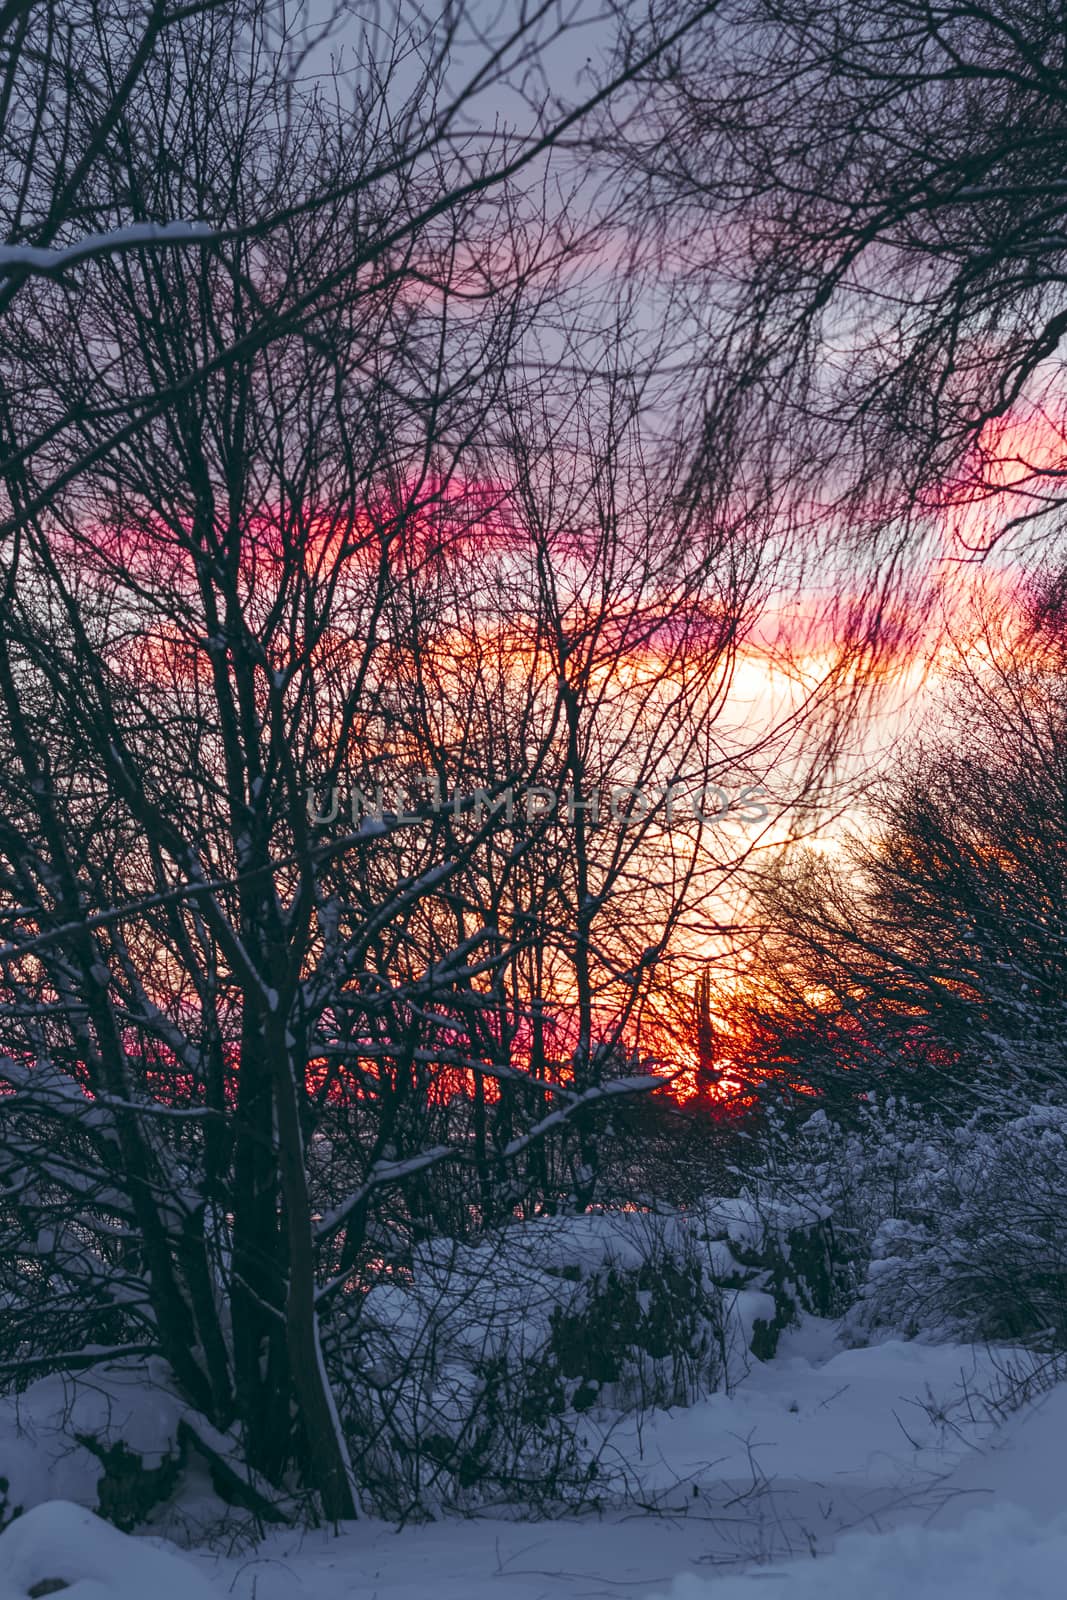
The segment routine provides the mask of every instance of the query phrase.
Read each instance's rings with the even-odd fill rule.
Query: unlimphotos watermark
[[[398,782],[375,785],[371,792],[354,785],[345,797],[339,785],[307,786],[307,816],[312,825],[326,826],[342,817],[368,832],[427,822],[447,811],[481,828],[487,819],[499,815],[506,826],[514,826],[517,819],[531,825],[553,817],[570,825],[633,827],[661,820],[667,827],[718,824],[730,819],[751,825],[767,820],[770,811],[763,802],[769,792],[763,784],[746,785],[733,794],[720,785],[685,778],[652,785],[616,784],[584,793],[572,783],[559,790],[543,784],[501,787],[493,785],[446,793],[437,774],[418,773]]]

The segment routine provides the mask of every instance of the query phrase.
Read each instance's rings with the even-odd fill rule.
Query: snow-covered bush
[[[535,1509],[575,1507],[621,1493],[625,1471],[610,1459],[611,1426],[625,1415],[685,1404],[730,1384],[753,1358],[771,1354],[779,1331],[805,1297],[784,1270],[789,1217],[775,1230],[737,1201],[710,1201],[688,1213],[616,1212],[531,1220],[471,1245],[433,1241],[417,1248],[411,1281],[382,1284],[356,1305],[343,1345],[344,1417],[361,1478],[379,1512],[398,1516],[518,1500]]]
[[[872,1243],[871,1260],[854,1319],[858,1328],[874,1330],[888,1325],[909,1333],[931,1330],[974,1339],[1034,1341],[1059,1349],[1067,1345],[1067,1110],[1036,1106],[1003,1125],[990,1127],[978,1118],[951,1132],[916,1172],[908,1204],[881,1224]]]
[[[810,1227],[794,1206],[763,1207],[734,1198],[706,1201],[683,1212],[606,1211],[517,1222],[475,1242],[428,1240],[414,1248],[412,1269],[350,1299],[329,1328],[341,1333],[325,1353],[340,1377],[341,1416],[366,1508],[398,1519],[505,1503],[536,1511],[571,1509],[625,1497],[628,1467],[610,1443],[621,1418],[688,1404],[736,1382],[756,1359],[766,1358],[800,1306],[815,1310],[827,1252],[819,1226]],[[225,1501],[253,1511],[263,1520],[280,1511],[267,1487],[239,1467],[239,1440],[210,1431],[179,1397],[166,1364],[156,1359],[114,1363],[103,1359],[76,1377],[47,1376],[0,1402],[0,1468],[10,1479],[10,1509],[31,1508],[59,1491],[123,1529],[167,1525],[167,1505],[193,1472],[203,1489],[209,1472],[218,1515]]]
[[[718,1386],[723,1377],[723,1300],[707,1273],[699,1242],[679,1219],[622,1213],[533,1220],[471,1245],[432,1240],[417,1248],[410,1282],[383,1284],[365,1296],[344,1343],[345,1415],[362,1479],[380,1509],[394,1515],[513,1499],[540,1506],[580,1505],[606,1492],[602,1450],[614,1416],[650,1407],[684,1404]]]
[[[56,1496],[76,1501],[125,1530],[141,1524],[156,1505],[170,1497],[179,1477],[181,1406],[167,1386],[167,1373],[161,1362],[131,1361],[87,1367],[82,1373],[65,1378],[52,1374],[39,1379],[21,1392],[0,1397],[0,1526],[18,1514]]]
[[[833,1253],[834,1309],[846,1314],[846,1329],[858,1340],[882,1334],[1041,1342],[1055,1348],[1067,1347],[1067,1109],[1035,1105],[1021,1115],[997,1119],[984,1112],[954,1126],[905,1104],[865,1105],[855,1126],[841,1127],[819,1111],[789,1138],[783,1126],[775,1126],[760,1166],[751,1179],[755,1204],[784,1200],[824,1218]]]
[[[129,1538],[78,1504],[54,1499],[31,1510],[0,1533],[0,1600],[17,1600],[67,1591],[73,1596],[96,1597],[117,1600],[217,1600],[218,1591],[200,1575],[191,1560],[162,1541]]]
[[[202,1417],[179,1396],[170,1368],[158,1358],[114,1361],[105,1356],[71,1375],[47,1374],[17,1393],[0,1395],[0,1529],[23,1513],[58,1496],[81,1505],[124,1532],[150,1525],[168,1532],[179,1502],[191,1492],[197,1504],[197,1515],[211,1525],[225,1521],[233,1507],[239,1508],[242,1522],[261,1531],[266,1523],[297,1519],[300,1509],[294,1495],[275,1490],[247,1468],[236,1429],[223,1434],[206,1426]]]
[[[799,1124],[770,1114],[760,1135],[756,1157],[745,1173],[745,1194],[759,1214],[772,1213],[784,1205],[813,1225],[819,1224],[829,1252],[829,1280],[822,1309],[842,1315],[856,1299],[864,1282],[876,1232],[886,1218],[899,1215],[908,1185],[917,1170],[929,1164],[928,1151],[937,1146],[939,1126],[907,1104],[890,1100],[883,1106],[872,1099],[860,1105],[856,1122],[848,1125],[837,1123],[820,1109]]]
[[[773,1356],[781,1330],[795,1321],[801,1311],[824,1315],[833,1309],[835,1298],[832,1234],[826,1208],[764,1197],[759,1204],[748,1194],[734,1198],[706,1200],[698,1210],[700,1235],[712,1253],[712,1274],[722,1288],[746,1293],[763,1292],[773,1310],[769,1319],[757,1318],[746,1344],[760,1360]]]

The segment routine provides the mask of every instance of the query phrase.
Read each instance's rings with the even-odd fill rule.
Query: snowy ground
[[[777,1360],[754,1370],[735,1392],[654,1419],[613,1440],[656,1510],[547,1524],[485,1519],[404,1528],[363,1521],[341,1536],[274,1534],[263,1546],[189,1555],[146,1539],[127,1540],[83,1511],[51,1501],[22,1516],[0,1538],[0,1600],[22,1600],[41,1579],[66,1577],[72,1600],[199,1600],[228,1593],[238,1600],[615,1600],[669,1596],[671,1600],[755,1600],[769,1593],[810,1600],[1049,1600],[1067,1592],[1067,1509],[1062,1488],[1067,1457],[1067,1384],[1059,1387],[997,1429],[975,1397],[996,1387],[1002,1357],[969,1348],[896,1343],[855,1351],[835,1350],[829,1325],[812,1322],[785,1340]]]

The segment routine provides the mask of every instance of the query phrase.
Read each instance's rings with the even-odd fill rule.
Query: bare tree
[[[808,856],[784,863],[762,898],[763,946],[750,971],[750,1004],[738,1010],[751,1066],[846,1101],[874,1085],[956,1111],[978,1105],[999,1108],[1063,1093],[1064,926],[1064,676],[1062,582],[1045,574],[1020,596],[986,598],[971,625],[956,641],[957,660],[910,749],[868,798],[869,836],[858,835],[839,857]]]
[[[5,809],[2,843],[5,1253],[18,1305],[7,1326],[8,1371],[68,1370],[111,1351],[162,1354],[190,1410],[186,1425],[222,1473],[247,1469],[275,1488],[293,1474],[330,1519],[354,1515],[356,1483],[324,1359],[320,1323],[365,1264],[385,1195],[400,1191],[409,1220],[425,1204],[424,1177],[443,1161],[473,1160],[488,1217],[500,1209],[489,1188],[549,1132],[586,1116],[595,1103],[651,1083],[608,1073],[594,1029],[595,965],[629,998],[611,1019],[614,1040],[634,1016],[642,952],[593,953],[592,928],[609,895],[578,823],[579,849],[554,844],[532,901],[514,883],[547,822],[518,850],[495,803],[393,805],[327,832],[315,796],[415,759],[439,778],[476,779],[488,729],[504,761],[488,802],[521,778],[585,779],[609,764],[586,748],[598,672],[692,609],[706,557],[650,598],[651,522],[630,550],[631,505],[604,513],[578,563],[586,587],[566,600],[555,557],[561,522],[514,443],[526,332],[580,241],[566,213],[514,181],[575,122],[539,100],[529,138],[481,143],[457,127],[469,97],[544,43],[543,12],[524,13],[459,95],[442,99],[456,15],[437,32],[397,27],[363,60],[346,110],[341,79],[301,93],[299,31],[280,11],[193,8],[110,39],[99,74],[81,72],[81,42],[48,7],[15,15],[7,83],[16,100],[0,329],[7,512],[0,656]],[[505,975],[554,942],[566,951],[581,1018],[569,1076],[513,1046],[556,978],[509,998]],[[478,589],[502,567],[492,547],[510,502],[522,551],[511,588],[533,573],[533,604],[514,641]],[[475,1075],[474,1124],[460,1111],[435,1140],[434,1089],[446,1070]],[[572,520],[621,478],[606,450],[587,456]],[[487,1080],[500,1096],[492,1141],[477,1116]],[[485,496],[510,452],[520,490]],[[548,669],[523,681],[518,658],[533,649]],[[356,1137],[329,1160],[324,1129]],[[625,600],[599,615],[618,582]],[[413,61],[415,89],[395,88]],[[72,129],[82,153],[68,174]]]
[[[281,334],[299,331],[356,276],[368,290],[402,275],[432,293],[439,264],[419,256],[436,223],[489,199],[525,173],[535,188],[546,181],[544,159],[657,54],[685,37],[715,3],[683,8],[652,47],[568,102],[551,82],[551,54],[591,21],[583,11],[563,12],[551,0],[521,5],[491,31],[462,4],[445,6],[437,17],[403,0],[365,16],[340,1],[321,15],[285,0],[255,0],[237,9],[202,0],[173,9],[154,3],[124,14],[121,26],[99,0],[21,0],[0,12],[0,102],[4,161],[0,197],[0,316],[39,278],[77,289],[81,268],[118,255],[210,250],[231,262],[319,217],[348,218],[346,248],[321,261],[305,256],[301,281],[285,283],[193,369],[141,391],[78,396],[65,414],[8,413],[2,438],[4,478],[21,487],[0,527],[2,536],[22,528],[85,470],[138,437],[198,384]],[[247,163],[236,185],[204,170],[190,183],[176,182],[173,163],[190,126],[225,120]],[[480,125],[496,94],[523,109],[514,126]],[[460,252],[472,278],[493,273],[495,262]],[[14,370],[6,375],[7,390],[24,402],[35,395]],[[134,128],[145,141],[138,149],[123,143]],[[475,62],[465,75],[454,64],[463,57]],[[613,5],[600,23],[626,12]]]
[[[1014,530],[1048,533],[1062,504],[1065,245],[1062,172],[1067,115],[1062,67],[1067,21],[1058,5],[912,3],[818,5],[739,0],[706,19],[697,35],[650,70],[641,112],[603,137],[617,156],[645,238],[650,213],[657,218],[657,270],[688,302],[705,394],[698,455],[710,460],[743,371],[750,437],[777,452],[780,483],[797,522],[812,528],[838,526],[858,552],[904,553],[948,527],[960,536],[957,553],[979,553]],[[644,28],[628,40],[631,53],[650,36]]]
[[[560,336],[586,291],[576,267],[602,227],[547,184],[543,158],[591,111],[671,48],[706,8],[686,12],[577,106],[559,108],[536,77],[543,47],[569,30],[552,7],[526,9],[458,91],[449,87],[462,11],[366,34],[355,70],[301,85],[318,48],[284,12],[191,7],[128,34],[108,32],[101,69],[82,72],[80,39],[48,6],[13,16],[11,154],[0,326],[5,523],[0,665],[2,1154],[6,1370],[18,1381],[125,1352],[165,1358],[201,1451],[263,1504],[294,1480],[328,1519],[354,1515],[358,1481],[330,1375],[343,1305],[424,1233],[497,1223],[522,1205],[591,1203],[604,1108],[654,1083],[665,1051],[647,1046],[692,960],[685,941],[716,926],[716,900],[749,844],[710,851],[692,803],[679,823],[676,796],[756,780],[796,736],[814,697],[753,737],[723,714],[740,648],[784,561],[763,479],[740,480],[733,433],[714,472],[646,437],[641,343],[596,302],[582,331]],[[521,70],[538,82],[524,135],[479,137],[463,121],[478,92]]]

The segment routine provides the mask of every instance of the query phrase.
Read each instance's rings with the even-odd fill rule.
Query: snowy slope
[[[1063,1483],[1067,1451],[1067,1385],[1061,1385],[1008,1423],[983,1451],[970,1455],[941,1485],[928,1506],[899,1507],[889,1529],[856,1531],[841,1538],[828,1558],[781,1564],[750,1574],[714,1580],[686,1574],[662,1592],[662,1600],[756,1600],[757,1594],[781,1593],[793,1600],[1014,1600],[1059,1600],[1067,1591],[1067,1492]]]
[[[11,1523],[0,1538],[0,1600],[24,1600],[30,1590],[46,1584],[61,1585],[61,1592],[71,1600],[217,1600],[218,1590],[195,1571],[187,1556],[161,1548],[155,1541],[129,1538],[85,1509],[58,1499],[39,1505]]]
[[[895,1343],[854,1351],[834,1351],[830,1326],[812,1322],[784,1341],[778,1360],[753,1370],[735,1392],[658,1418],[613,1440],[647,1499],[668,1515],[629,1514],[551,1524],[484,1519],[407,1528],[399,1533],[367,1521],[341,1538],[275,1536],[253,1553],[214,1565],[214,1576],[240,1600],[430,1600],[595,1600],[599,1597],[672,1594],[672,1600],[728,1600],[723,1579],[748,1561],[761,1563],[756,1576],[743,1579],[745,1599],[764,1593],[777,1568],[761,1564],[799,1553],[823,1586],[840,1570],[842,1600],[875,1600],[857,1587],[850,1550],[812,1562],[810,1551],[828,1551],[844,1529],[900,1527],[900,1539],[925,1537],[910,1526],[936,1512],[938,1522],[980,1493],[983,1472],[999,1491],[1008,1454],[978,1455],[978,1446],[994,1441],[994,1427],[965,1396],[994,1382],[993,1359],[985,1352],[957,1347]],[[893,1600],[916,1600],[909,1581],[890,1593]],[[783,1590],[793,1596],[797,1575],[783,1573]],[[926,1410],[931,1396],[946,1418],[938,1422]],[[1008,1424],[1009,1442],[1019,1428],[1040,1414]],[[961,1472],[979,1475],[963,1489],[955,1485]],[[1067,1388],[1054,1397],[1067,1414]]]
[[[71,1589],[72,1600],[168,1600],[178,1571],[188,1600],[210,1592],[250,1600],[596,1600],[605,1596],[683,1600],[749,1600],[779,1592],[799,1600],[921,1600],[1017,1600],[1051,1600],[1067,1591],[1067,1521],[1060,1516],[1060,1486],[1067,1449],[1067,1385],[997,1430],[974,1396],[995,1383],[999,1356],[964,1347],[894,1343],[853,1351],[836,1350],[831,1326],[812,1321],[784,1340],[779,1358],[753,1370],[733,1394],[654,1418],[612,1438],[639,1497],[666,1515],[640,1511],[554,1523],[481,1518],[394,1529],[368,1519],[336,1538],[275,1532],[264,1544],[227,1556],[173,1553],[157,1580],[151,1564],[166,1555],[151,1541],[129,1539],[88,1519],[85,1572],[97,1586]],[[55,1545],[46,1517],[61,1516],[65,1548],[77,1535],[69,1510],[46,1507],[0,1534],[0,1600],[24,1600],[30,1585],[48,1576]]]
[[[946,1600],[1060,1600],[1067,1587],[1067,1516],[1048,1526],[1017,1505],[1007,1504],[971,1515],[956,1529],[908,1527],[883,1533],[856,1533],[846,1536],[831,1556],[820,1561],[793,1562],[744,1576],[713,1580],[684,1576],[673,1585],[662,1600],[756,1600],[756,1595],[781,1594],[792,1600]]]

